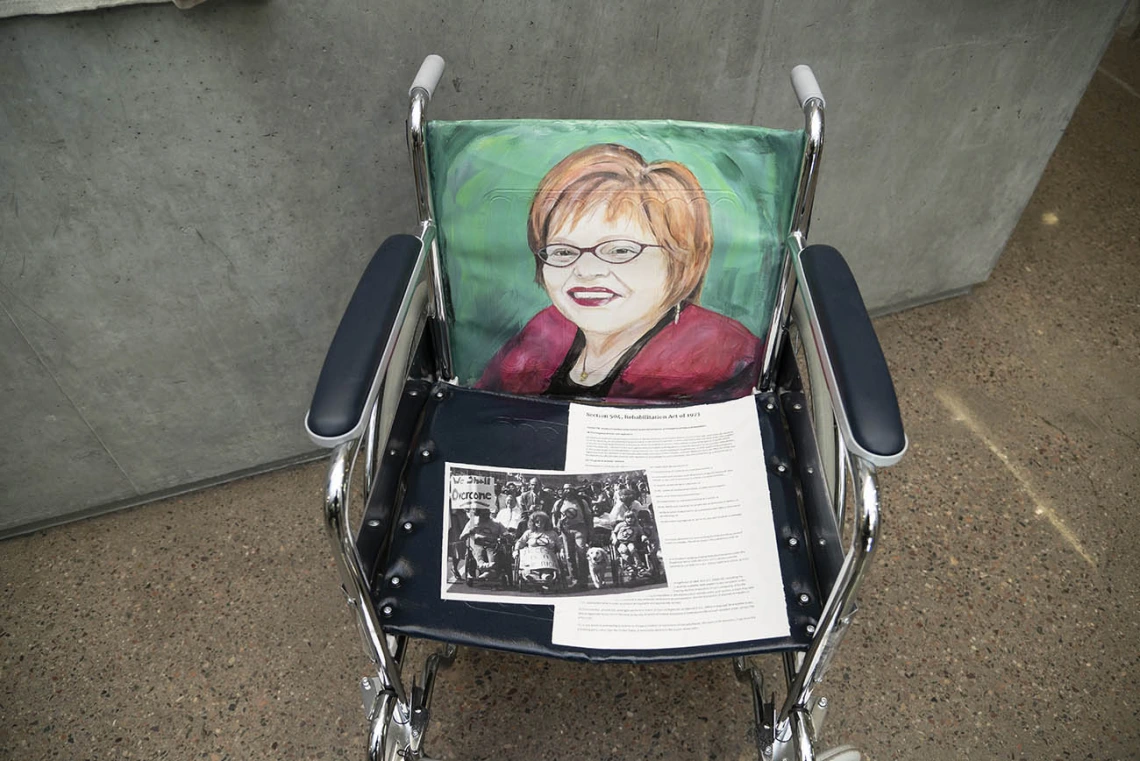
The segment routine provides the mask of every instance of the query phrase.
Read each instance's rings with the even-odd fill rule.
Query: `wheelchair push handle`
[[[826,106],[823,94],[814,74],[809,66],[802,64],[794,67],[791,72],[791,81],[798,101],[802,109],[808,100],[815,98],[821,100],[821,105]]]
[[[409,90],[409,97],[418,89],[425,92],[427,98],[429,102],[441,78],[445,67],[444,59],[439,55],[431,54],[426,57],[420,67]]]

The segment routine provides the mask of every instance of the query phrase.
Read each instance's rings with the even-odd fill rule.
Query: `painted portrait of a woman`
[[[618,399],[720,399],[749,394],[757,381],[764,343],[740,322],[700,306],[700,296],[714,247],[709,201],[692,171],[676,161],[646,161],[635,151],[618,144],[597,144],[578,150],[558,162],[540,181],[529,210],[527,234],[538,283],[551,301],[497,351],[485,368],[477,387],[513,393]]]

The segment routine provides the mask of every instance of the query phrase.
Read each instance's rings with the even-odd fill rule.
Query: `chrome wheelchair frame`
[[[804,117],[805,140],[791,226],[784,248],[781,273],[757,391],[773,391],[781,347],[790,352],[789,330],[799,331],[810,389],[808,399],[827,494],[841,535],[846,517],[852,523],[846,552],[807,651],[784,651],[785,699],[779,704],[766,695],[762,672],[746,657],[732,658],[735,675],[751,692],[759,757],[767,761],[859,758],[846,751],[817,755],[815,748],[828,705],[819,688],[856,611],[856,596],[876,548],[880,527],[879,493],[875,469],[898,462],[906,447],[887,455],[868,451],[855,436],[829,350],[829,341],[812,298],[801,257],[805,250],[823,149],[825,103],[811,70],[804,66],[794,69],[792,80]],[[454,660],[457,646],[448,643],[431,655],[409,681],[404,670],[408,637],[385,634],[383,619],[392,612],[376,605],[351,521],[349,505],[354,470],[363,452],[363,497],[366,504],[384,454],[411,353],[423,330],[429,329],[436,351],[434,380],[456,382],[449,338],[447,289],[437,240],[425,141],[426,109],[442,71],[443,60],[429,55],[411,87],[406,129],[417,202],[419,251],[358,422],[348,433],[331,439],[309,432],[314,441],[332,448],[323,508],[325,525],[338,564],[342,587],[377,675],[362,679],[362,690],[369,726],[368,759],[421,759],[437,672]],[[845,516],[849,482],[854,515]]]

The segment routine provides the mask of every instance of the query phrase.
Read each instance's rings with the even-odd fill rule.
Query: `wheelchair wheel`
[[[624,586],[623,580],[623,576],[620,563],[614,550],[611,545],[609,550],[611,571],[612,580],[615,587],[620,587]]]

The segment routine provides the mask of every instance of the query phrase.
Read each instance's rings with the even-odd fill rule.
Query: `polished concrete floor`
[[[825,739],[859,745],[869,759],[1140,759],[1140,606],[1140,511],[1140,43],[1117,39],[1104,60],[991,279],[968,296],[885,317],[876,323],[898,387],[912,448],[903,463],[882,474],[885,537],[855,625],[825,686],[832,708]],[[339,592],[317,513],[323,469],[310,465],[8,541],[0,549],[0,759],[358,759],[364,731],[356,684],[366,665]],[[590,668],[465,650],[440,682],[429,746],[434,754],[453,759],[743,759],[751,757],[749,700],[723,661],[679,666]]]

